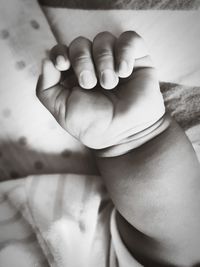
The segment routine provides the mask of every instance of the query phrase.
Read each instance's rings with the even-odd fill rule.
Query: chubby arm
[[[116,157],[97,157],[97,163],[101,174],[106,184],[111,197],[119,213],[117,215],[117,223],[122,239],[136,259],[146,266],[191,266],[200,262],[200,171],[199,164],[194,151],[190,143],[184,133],[172,118],[170,126],[161,134],[139,147],[130,151],[123,155]]]
[[[89,148],[94,149],[98,166],[113,201],[117,210],[117,223],[122,239],[135,258],[146,266],[191,266],[200,262],[200,229],[199,225],[200,215],[200,173],[198,161],[190,143],[178,125],[170,118],[167,127],[162,128],[165,110],[162,96],[159,89],[159,85],[153,65],[142,38],[135,32],[129,31],[121,34],[118,38],[107,32],[100,33],[91,41],[83,37],[76,38],[68,47],[58,45],[52,49],[50,57],[44,61],[42,72],[37,85],[37,96],[64,129]]]

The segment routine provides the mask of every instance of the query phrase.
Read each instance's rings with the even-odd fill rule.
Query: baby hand
[[[38,81],[37,88],[37,95],[40,100],[52,114],[61,126],[77,139],[90,148],[99,149],[104,149],[129,142],[133,138],[159,121],[165,113],[165,109],[162,96],[160,92],[158,79],[150,57],[147,52],[143,39],[136,33],[132,31],[123,32],[118,39],[110,33],[106,32],[99,33],[92,42],[84,37],[79,37],[72,41],[68,48],[62,45],[57,45],[51,50],[50,59],[44,60],[42,73]]]

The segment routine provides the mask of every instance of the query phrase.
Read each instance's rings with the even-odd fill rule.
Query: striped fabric
[[[200,5],[200,1],[198,0],[176,0],[178,1],[170,0],[160,0],[162,1],[154,0],[102,0],[66,0],[40,0],[39,2],[43,5],[55,7],[69,8],[80,9],[103,9],[101,10],[110,9],[134,9],[138,10],[155,9],[160,10],[164,9],[171,10],[180,10],[197,9]]]
[[[25,267],[39,267],[54,266],[58,267],[93,266],[106,267],[109,261],[110,241],[109,219],[112,208],[112,204],[108,199],[106,191],[99,177],[69,174],[70,175],[55,175],[33,176],[27,178],[14,181],[3,182],[0,187],[0,266],[7,267],[12,267],[16,266]]]
[[[1,214],[0,223],[0,266],[23,266],[21,267],[30,266],[36,266],[40,267],[47,266],[47,262],[41,249],[37,242],[36,231],[35,233],[33,220],[31,215],[27,208],[27,199],[24,186],[24,179],[20,180],[14,181],[7,183],[1,184],[0,191],[0,216]]]

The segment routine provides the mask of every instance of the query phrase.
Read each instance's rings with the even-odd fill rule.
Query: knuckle
[[[102,60],[109,59],[113,58],[113,54],[111,50],[104,48],[106,49],[101,49],[101,51],[98,51],[100,52],[96,54],[95,57],[96,60]]]
[[[89,54],[83,51],[76,53],[76,55],[74,57],[72,61],[75,66],[80,64],[84,64],[90,62],[90,55],[87,55]]]
[[[86,63],[91,61],[91,48],[90,43],[91,43],[87,38],[80,36],[78,37],[72,41],[69,47],[69,56],[72,63],[75,67],[78,64]]]
[[[123,44],[123,45],[119,47],[120,50],[120,54],[124,55],[125,53],[125,55],[128,54],[130,53],[128,53],[131,48],[131,45],[127,43]]]

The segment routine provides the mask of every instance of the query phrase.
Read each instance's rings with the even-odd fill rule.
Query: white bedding
[[[10,182],[4,182],[0,188],[0,266],[5,267],[43,267],[47,266],[58,267],[64,267],[95,266],[104,267],[109,257],[110,243],[110,233],[109,226],[110,214],[113,207],[111,203],[107,201],[107,197],[105,189],[100,179],[94,176],[69,174],[65,175],[51,175],[35,176]]]

